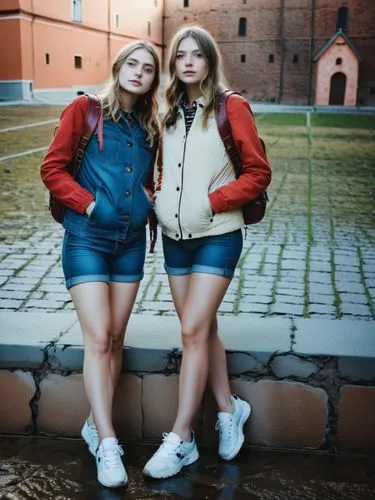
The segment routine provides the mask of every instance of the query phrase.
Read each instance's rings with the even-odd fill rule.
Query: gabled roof
[[[325,53],[332,44],[336,41],[339,36],[342,36],[347,44],[351,49],[359,61],[362,61],[362,58],[359,53],[345,32],[340,28],[333,36],[322,48],[314,58],[314,62],[317,62],[321,56]]]

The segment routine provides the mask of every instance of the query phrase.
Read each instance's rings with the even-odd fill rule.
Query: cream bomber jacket
[[[240,201],[241,196],[236,193],[244,182],[244,178],[239,181],[235,179],[235,173],[218,131],[214,114],[209,118],[207,130],[202,127],[204,99],[198,98],[196,113],[187,137],[183,110],[179,110],[176,126],[170,130],[165,130],[163,134],[163,144],[158,161],[158,177],[156,181],[155,204],[155,213],[164,235],[176,240],[216,235],[234,231],[242,227],[244,223],[241,207],[244,201]],[[250,184],[255,197],[268,185],[270,178],[270,170],[259,141],[250,108],[242,96],[231,96],[228,101],[232,106],[227,111],[233,129],[231,115],[240,121],[250,121],[244,124],[245,133],[242,134],[243,144],[237,144],[242,158],[250,157],[254,163],[259,163],[263,176],[268,178],[259,184],[255,167],[255,181],[247,182],[247,188]],[[238,200],[232,199],[232,207],[225,200],[230,199],[232,191]],[[246,130],[251,122],[254,134],[248,134]],[[268,169],[266,177],[263,171]],[[212,209],[216,204],[215,214]]]

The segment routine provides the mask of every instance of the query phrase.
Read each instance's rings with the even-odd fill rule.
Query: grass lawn
[[[269,189],[270,203],[266,221],[253,229],[256,231],[266,231],[268,235],[280,234],[280,238],[284,238],[284,228],[289,227],[289,238],[296,242],[301,241],[332,243],[345,227],[350,229],[359,241],[364,236],[375,244],[374,190],[375,168],[375,117],[369,116],[311,114],[311,128],[307,127],[306,114],[275,114],[256,116],[259,133],[265,140],[273,174],[272,183]],[[42,221],[51,221],[47,206],[47,193],[40,179],[39,168],[43,158],[43,152],[16,159],[0,162],[2,230],[3,235],[17,227],[32,227]],[[38,127],[0,134],[0,156],[48,145],[53,135],[54,123],[48,126]],[[2,123],[27,123],[60,115],[60,107],[4,107],[0,109]],[[313,223],[320,218],[324,221],[319,227]]]
[[[0,133],[0,157],[9,155],[32,149],[46,146],[51,142],[56,124],[49,124],[38,127],[26,128],[25,129]]]
[[[51,106],[43,105],[41,106],[0,106],[0,129],[7,128],[13,126],[23,125],[55,118],[58,119],[63,108],[60,106]]]

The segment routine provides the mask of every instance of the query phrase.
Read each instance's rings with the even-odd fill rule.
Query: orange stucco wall
[[[108,79],[112,59],[124,45],[136,39],[147,39],[153,41],[161,56],[162,36],[162,2],[131,0],[92,0],[82,2],[82,22],[72,22],[71,0],[0,0],[6,2],[7,9],[16,9],[20,7],[22,11],[3,16],[0,20],[0,42],[9,49],[2,56],[2,63],[0,67],[0,80],[32,80],[34,89],[63,88],[79,85],[99,85]],[[74,55],[82,56],[82,69],[74,68]],[[49,54],[49,65],[46,61],[46,54]],[[5,10],[2,3],[1,10]]]
[[[0,69],[0,80],[18,80],[22,79],[22,64],[19,56],[21,49],[20,24],[17,19],[10,19],[8,20],[0,20],[0,45],[2,49]],[[7,50],[3,50],[6,46]]]
[[[20,6],[20,1],[18,0],[1,0],[1,9],[5,11],[5,10],[10,11],[16,9],[18,9]]]
[[[329,105],[330,88],[332,75],[338,72],[344,73],[347,79],[346,83],[345,98],[344,104],[348,106],[356,105],[357,97],[358,75],[358,59],[349,46],[345,42],[344,38],[339,36],[336,40],[320,58],[317,64],[317,72],[315,100],[316,105]],[[336,65],[336,58],[342,58],[342,65]]]

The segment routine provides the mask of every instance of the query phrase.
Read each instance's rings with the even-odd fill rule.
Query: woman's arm
[[[271,170],[267,158],[260,141],[252,112],[248,103],[241,95],[233,94],[228,98],[227,105],[228,118],[231,126],[233,138],[243,163],[241,175],[235,180],[209,194],[210,203],[212,208],[215,213],[237,209],[249,201],[258,197],[264,189],[266,189],[271,180]]]
[[[84,213],[86,209],[94,200],[94,196],[77,182],[68,171],[68,165],[72,162],[84,127],[84,122],[88,106],[88,97],[81,97],[76,99],[70,104],[63,111],[53,140],[45,157],[40,169],[41,177],[48,190],[52,192],[54,196],[66,206],[80,213]]]

